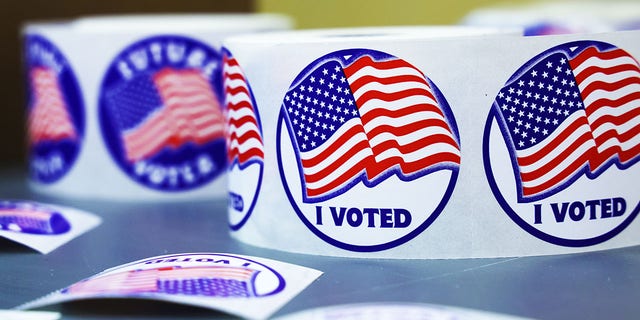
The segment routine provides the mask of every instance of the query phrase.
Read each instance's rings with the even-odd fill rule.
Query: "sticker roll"
[[[639,31],[594,34],[523,37],[515,33],[464,27],[439,28],[419,27],[285,32],[228,38],[224,43],[226,110],[229,135],[229,222],[232,236],[243,242],[261,247],[307,254],[351,257],[412,259],[435,258],[477,258],[563,254],[639,245],[640,223],[634,222],[640,207],[635,181],[640,177],[640,102]]]
[[[221,69],[222,63],[221,40],[233,34],[289,29],[291,21],[285,16],[256,14],[204,15],[168,15],[88,17],[70,21],[28,24],[23,27],[25,84],[28,92],[26,113],[31,187],[36,191],[55,196],[117,200],[184,200],[223,197],[226,193],[226,165]]]
[[[534,3],[527,5],[501,6],[483,8],[472,11],[462,19],[462,24],[470,26],[497,27],[520,27],[524,29],[524,35],[530,36],[559,34],[603,32],[621,30],[633,30],[640,29],[640,4],[630,2],[614,1],[605,3],[593,2],[580,3],[576,2],[548,2]]]

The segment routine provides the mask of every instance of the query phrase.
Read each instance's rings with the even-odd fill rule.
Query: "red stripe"
[[[621,64],[623,65],[618,65],[606,67],[601,67],[596,65],[590,66],[582,70],[579,74],[575,75],[575,78],[578,83],[580,83],[590,76],[596,73],[601,73],[605,75],[611,75],[622,72],[629,71],[635,71],[640,72],[640,68],[636,65],[628,64]]]
[[[629,77],[616,82],[610,83],[603,81],[597,80],[592,82],[588,85],[582,90],[582,96],[585,101],[593,92],[597,90],[601,90],[611,92],[618,90],[626,86],[634,84],[640,84],[640,77]]]
[[[569,61],[572,68],[574,70],[580,65],[587,60],[592,57],[596,57],[605,60],[610,60],[621,57],[627,57],[630,55],[623,50],[618,48],[613,50],[607,51],[600,51],[594,46],[590,46],[574,58]]]
[[[591,157],[591,152],[586,152],[577,159],[557,175],[543,183],[534,187],[527,187],[523,186],[523,195],[528,196],[532,196],[546,191],[556,186],[581,169],[588,162]]]
[[[604,99],[604,98],[596,100],[592,103],[586,107],[586,111],[588,117],[589,116],[596,112],[599,108],[605,107],[620,106],[626,104],[635,100],[640,100],[640,91],[638,92],[634,92],[630,94],[615,100],[608,99]],[[638,110],[637,106],[634,110]]]
[[[532,171],[528,172],[521,172],[520,174],[522,181],[527,182],[532,181],[539,178],[543,176],[561,164],[578,148],[587,142],[592,140],[591,132],[586,132],[574,141],[565,149],[553,159],[542,166]],[[531,156],[542,158],[548,154],[539,152]],[[595,152],[595,147],[589,149],[588,153]],[[517,158],[519,163],[521,158]]]
[[[364,105],[367,101],[371,100],[376,99],[386,102],[391,102],[399,100],[405,98],[413,96],[427,96],[431,94],[427,90],[420,88],[412,88],[401,91],[390,93],[386,93],[379,91],[374,90],[370,90],[363,94],[356,100],[356,105],[360,106]]]
[[[524,166],[528,166],[533,164],[537,162],[546,155],[551,153],[559,145],[564,141],[567,140],[570,135],[580,127],[584,125],[588,125],[586,117],[580,117],[568,126],[564,131],[560,132],[554,137],[550,140],[545,142],[545,146],[539,150],[535,153],[525,157],[518,157],[518,164],[520,167]],[[593,139],[589,131],[590,139]]]
[[[228,149],[227,156],[230,163],[237,159],[240,165],[252,159],[258,159],[260,160],[264,158],[264,153],[262,147],[262,138],[257,129],[259,127],[254,107],[251,100],[243,96],[243,100],[233,103],[226,100],[226,107],[228,111],[239,111],[243,109],[249,109],[249,115],[244,115],[239,118],[231,118],[228,112],[226,119],[226,136]],[[225,70],[223,74],[225,95],[234,97],[240,94],[246,94],[246,97],[250,97],[250,93],[244,75],[240,72],[230,72]],[[231,67],[239,67],[238,63],[234,58],[230,58],[224,54],[223,59],[224,70]],[[253,146],[243,151],[240,150],[240,146],[253,139],[258,140],[260,147]],[[239,128],[248,123],[255,127],[241,135],[238,135],[236,130],[231,127]],[[243,84],[232,89],[227,83],[233,80],[241,80]],[[233,144],[237,144],[239,147],[229,147]]]

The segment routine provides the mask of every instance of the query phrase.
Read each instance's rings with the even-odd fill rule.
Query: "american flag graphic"
[[[52,70],[42,67],[36,67],[30,70],[30,80],[32,91],[32,96],[33,102],[31,110],[28,116],[28,132],[30,145],[34,145],[43,141],[61,141],[66,139],[73,140],[77,139],[77,134],[71,118],[67,110],[63,94],[59,85],[56,73]]]
[[[521,201],[528,202],[554,194],[570,185],[573,181],[583,174],[593,178],[604,170],[611,162],[627,168],[639,159],[640,149],[640,68],[636,60],[623,50],[612,46],[575,44],[568,44],[564,50],[554,50],[543,56],[522,71],[501,89],[493,107],[498,111],[504,133],[508,138],[508,145],[517,162],[519,192]]]
[[[55,212],[50,212],[26,208],[2,208],[0,211],[0,229],[33,234],[61,234],[66,232],[70,229],[70,225],[63,216]]]
[[[177,148],[187,143],[201,145],[224,137],[224,121],[218,100],[205,76],[198,70],[191,69],[177,70],[169,68],[165,68],[155,73],[143,74],[125,83],[121,87],[111,91],[107,99],[121,131],[124,148],[127,160],[133,162],[149,158],[166,148]]]
[[[458,141],[430,85],[421,71],[403,60],[388,55],[380,58],[365,54],[358,56],[346,56],[345,68],[338,58],[319,61],[301,81],[294,83],[286,95],[283,103],[297,150],[302,172],[303,191],[306,201],[313,202],[333,197],[344,192],[361,180],[369,186],[380,182],[394,173],[407,182],[437,170],[458,167],[460,160],[460,149]]]
[[[231,166],[235,161],[241,167],[255,160],[260,161],[264,160],[264,150],[262,138],[260,131],[254,103],[245,77],[236,59],[225,54],[223,57],[223,83],[225,95],[227,132],[226,130],[227,153],[228,159]]]
[[[208,266],[206,267],[171,267],[143,270],[136,270],[95,277],[75,284],[66,289],[65,293],[82,294],[108,294],[147,293],[158,293],[220,297],[248,297],[255,296],[253,281],[259,271],[241,267],[219,266]]]

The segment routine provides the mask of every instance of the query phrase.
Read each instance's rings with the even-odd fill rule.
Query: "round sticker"
[[[107,70],[102,82],[99,100],[99,115],[103,138],[112,157],[121,169],[133,180],[149,188],[164,191],[183,191],[196,188],[213,180],[226,170],[224,118],[222,112],[222,90],[220,69],[222,54],[203,43],[187,37],[166,35],[148,38],[135,42],[117,55]]]
[[[239,230],[250,217],[260,192],[264,163],[264,147],[261,124],[256,103],[249,85],[240,65],[230,52],[224,49],[223,60],[223,84],[225,96],[225,110],[227,134],[227,148],[229,184],[229,225],[232,230]]]
[[[406,61],[380,51],[364,49],[350,49],[333,52],[319,58],[299,73],[284,96],[277,128],[277,155],[281,179],[292,207],[302,221],[316,236],[330,244],[346,250],[365,252],[386,250],[403,244],[424,231],[438,216],[445,206],[454,188],[460,164],[460,140],[453,115],[445,99],[433,82],[417,68]]]
[[[38,182],[48,184],[58,181],[70,171],[78,157],[84,136],[85,126],[84,104],[78,81],[67,59],[53,43],[39,35],[27,35],[25,42],[25,54],[28,88],[27,104],[28,140],[30,155],[29,164],[32,179]]]
[[[145,296],[163,295],[178,296],[197,296],[223,298],[260,298],[274,295],[284,290],[286,284],[284,278],[272,268],[262,263],[242,257],[224,254],[180,254],[157,257],[110,269],[93,277],[84,280],[62,290],[64,294],[84,295],[99,294],[121,295],[132,296],[136,295]]]
[[[71,228],[69,221],[60,213],[50,208],[33,203],[25,202],[4,201],[0,203],[0,230],[4,230],[28,234],[49,235],[57,235],[67,233]]]
[[[636,164],[640,158],[640,67],[635,59],[625,51],[610,44],[597,41],[576,41],[550,48],[523,65],[507,82],[497,95],[487,121],[484,136],[484,161],[486,173],[494,194],[507,214],[523,229],[542,240],[561,246],[580,247],[594,245],[609,240],[627,227],[637,215],[640,207],[635,177],[640,176],[640,168]]]

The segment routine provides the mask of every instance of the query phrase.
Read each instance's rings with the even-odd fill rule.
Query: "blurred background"
[[[455,24],[460,23],[469,13],[482,8],[499,6],[514,7],[530,5],[541,1],[521,0],[502,1],[494,0],[452,0],[446,1],[424,0],[239,0],[119,0],[102,1],[81,0],[4,0],[0,9],[0,36],[2,43],[0,54],[0,69],[3,75],[0,79],[0,94],[3,98],[5,114],[0,117],[0,166],[25,166],[26,151],[24,129],[24,86],[20,61],[21,49],[20,28],[24,22],[36,20],[67,19],[85,15],[140,13],[197,13],[232,12],[274,12],[287,14],[294,19],[296,28],[346,27],[384,25]],[[636,5],[640,1],[632,0]],[[584,2],[574,2],[579,5]]]

